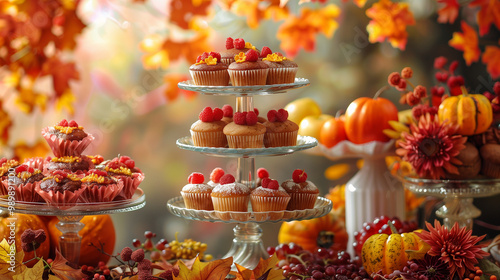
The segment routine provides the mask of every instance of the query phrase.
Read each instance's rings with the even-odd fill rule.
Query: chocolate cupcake
[[[262,85],[266,85],[266,81],[268,73],[268,66],[264,62],[259,60],[259,56],[257,52],[253,50],[250,50],[245,53],[241,52],[235,57],[235,61],[229,65],[228,70],[231,82],[233,86],[247,86]]]
[[[1,189],[2,187],[6,194],[9,190],[9,180],[11,180],[15,186],[14,190],[15,192],[15,197],[17,201],[34,202],[39,202],[43,201],[42,197],[35,191],[36,184],[40,183],[44,176],[40,170],[32,168],[25,164],[23,164],[16,167],[14,171],[15,176],[13,176],[2,181]]]
[[[481,174],[482,174],[488,177],[495,178],[500,178],[500,144],[486,144],[480,148],[480,153],[482,160]]]
[[[52,172],[56,170],[64,170],[71,173],[79,173],[84,174],[89,170],[94,168],[94,165],[91,159],[84,155],[82,156],[66,156],[60,157],[48,158],[44,164],[44,168],[43,172],[48,173]]]
[[[458,170],[458,174],[453,174],[446,172],[446,178],[451,179],[457,179],[461,180],[466,179],[470,179],[476,177],[479,173],[481,169],[481,158],[479,154],[479,151],[476,146],[469,142],[465,142],[465,148],[460,151],[460,153],[455,157],[462,162],[462,165],[456,165]]]
[[[75,205],[79,197],[84,190],[82,187],[81,176],[74,173],[69,173],[62,170],[55,170],[48,176],[43,179],[40,183],[36,185],[35,189],[40,196],[44,199],[47,204],[54,206],[62,210],[69,209]]]
[[[54,126],[42,129],[42,135],[46,140],[50,147],[53,153],[56,157],[69,156],[80,156],[87,146],[92,142],[94,138],[91,134],[87,134],[83,129],[84,128],[80,126],[73,120],[69,122],[64,119]]]
[[[197,58],[196,63],[189,67],[189,71],[193,80],[194,84],[198,85],[213,86],[227,86],[229,83],[229,76],[227,70],[228,64],[221,62],[221,54],[214,52],[209,53],[205,52]]]
[[[106,171],[99,170],[95,169],[92,169],[87,172],[86,176],[81,179],[82,187],[84,190],[78,200],[85,203],[100,202],[106,202],[113,201],[116,196],[120,193],[123,188],[123,181],[112,177],[108,175]]]
[[[133,196],[136,190],[140,184],[144,179],[144,174],[139,168],[135,167],[135,161],[127,156],[119,156],[106,163],[104,170],[111,176],[119,180],[123,181],[123,187],[120,193],[116,196],[114,200],[118,200],[129,199]]]

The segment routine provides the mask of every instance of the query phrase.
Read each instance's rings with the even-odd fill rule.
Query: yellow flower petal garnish
[[[212,58],[214,57],[210,56],[209,57],[205,59],[205,63],[208,65],[216,65],[217,63],[217,58]]]
[[[78,129],[83,130],[83,127],[81,126],[75,127],[71,127],[57,126],[58,125],[54,126],[54,130],[55,129],[61,132],[61,133],[68,134],[72,133],[74,131],[72,130]]]
[[[280,62],[284,60],[284,57],[279,55],[275,53],[271,54],[268,54],[265,59],[264,57],[263,60],[274,62]]]
[[[250,49],[256,50],[256,47],[254,46],[249,42],[245,42],[245,48]]]
[[[241,52],[237,55],[235,55],[234,60],[235,58],[235,62],[240,63],[245,62],[246,60],[246,58],[245,53]]]

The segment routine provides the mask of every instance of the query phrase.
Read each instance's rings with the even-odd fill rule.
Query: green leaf
[[[483,271],[483,275],[481,276],[481,280],[488,280],[490,279],[490,275],[495,275],[498,279],[500,276],[500,268],[489,260],[485,258],[481,259],[480,259],[478,264],[482,271]]]

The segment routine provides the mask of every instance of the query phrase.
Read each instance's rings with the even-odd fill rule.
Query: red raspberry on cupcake
[[[189,71],[193,79],[194,85],[217,86],[227,86],[229,82],[229,76],[227,72],[228,64],[222,61],[220,53],[214,52],[204,52],[203,54],[197,57],[196,62],[189,67]]]
[[[295,123],[289,120],[288,119],[288,112],[284,109],[279,109],[278,111],[274,110],[270,110],[267,115],[268,120],[262,124],[266,127],[266,132],[264,138],[264,143],[266,147],[295,146],[297,141],[297,137],[299,126]]]
[[[265,130],[265,127],[256,120],[258,120],[257,115],[253,110],[249,112],[236,112],[233,117],[233,121],[225,126],[223,131],[227,138],[229,147],[232,148],[259,148],[263,147],[263,142]]]
[[[199,114],[199,120],[191,125],[190,132],[194,146],[207,147],[227,147],[227,141],[226,137],[223,132],[223,130],[227,123],[222,120],[224,113],[222,109],[218,108],[205,107]]]
[[[292,179],[287,180],[282,183],[281,186],[289,194],[291,198],[286,210],[297,210],[310,209],[314,208],[315,203],[317,198],[319,194],[319,190],[312,182],[307,180],[307,173],[303,170],[297,169],[292,172]]]
[[[188,184],[183,187],[181,191],[182,196],[187,209],[206,210],[213,210],[213,206],[211,198],[211,194],[213,187],[209,185],[204,183],[205,179],[204,174],[197,172],[192,172],[188,177]]]
[[[229,36],[226,40],[226,45],[225,43],[226,50],[221,51],[221,60],[225,63],[230,64],[235,61],[233,57],[241,52],[243,52],[244,53],[251,49],[252,49],[258,52],[258,50],[250,43],[241,38],[234,39],[230,37]]]
[[[220,179],[224,174],[225,176],[225,172],[222,168],[218,167],[214,169],[213,170],[210,175],[210,181],[207,183],[211,186],[214,187],[220,184]]]

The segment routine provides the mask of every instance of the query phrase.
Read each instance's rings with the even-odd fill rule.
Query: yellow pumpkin
[[[386,234],[374,234],[367,239],[362,247],[361,258],[365,269],[369,275],[382,269],[382,274],[389,274],[396,270],[402,270],[409,259],[421,259],[429,249],[429,245],[422,241],[414,232],[400,234],[394,232],[390,235]],[[395,232],[395,228],[390,223],[391,229]]]
[[[279,243],[288,243],[292,242],[301,246],[303,249],[311,251],[321,248],[332,248],[336,250],[345,250],[347,247],[348,236],[343,221],[331,212],[322,217],[308,220],[299,221],[285,222],[281,225],[278,236]]]
[[[462,95],[447,97],[440,105],[438,111],[438,117],[441,122],[448,121],[459,126],[458,134],[469,135],[479,134],[485,132],[490,126],[493,120],[493,115],[491,103],[483,94],[468,94],[466,90],[462,88],[463,91]]]

